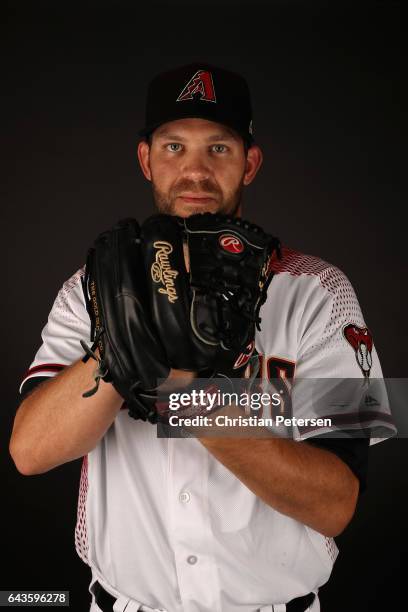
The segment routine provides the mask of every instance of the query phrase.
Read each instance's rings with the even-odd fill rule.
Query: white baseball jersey
[[[258,498],[195,439],[157,438],[156,426],[129,418],[126,410],[121,410],[104,437],[83,461],[75,538],[78,555],[92,568],[93,578],[113,595],[172,612],[253,612],[263,606],[283,603],[317,589],[329,579],[338,551],[335,541],[278,512]],[[261,309],[262,329],[256,336],[256,347],[261,356],[262,376],[272,378],[355,378],[382,378],[380,363],[351,285],[341,271],[320,259],[284,248],[282,259],[273,262],[274,277],[269,287],[267,300]],[[21,393],[31,378],[51,376],[83,356],[80,339],[89,343],[90,325],[80,282],[84,270],[80,270],[63,284],[42,333],[43,342],[21,385]],[[394,433],[385,396],[376,401],[376,416],[371,415],[371,422]],[[354,424],[352,406],[345,406],[343,424],[347,429]],[[308,428],[295,431],[298,440],[318,435],[321,431]],[[300,397],[292,406],[293,414],[303,416],[305,409]],[[320,610],[317,596],[311,610]]]

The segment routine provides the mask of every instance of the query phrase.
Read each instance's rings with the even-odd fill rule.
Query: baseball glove
[[[242,376],[254,351],[255,328],[260,329],[259,311],[266,298],[267,289],[272,277],[269,267],[270,258],[275,251],[279,252],[279,241],[248,222],[228,216],[205,213],[183,219],[161,214],[150,217],[140,226],[135,219],[125,219],[99,236],[88,253],[83,284],[85,301],[91,322],[91,348],[81,342],[86,353],[82,361],[93,358],[98,361],[94,388],[83,395],[88,396],[96,392],[100,379],[110,382],[124,399],[131,416],[157,423],[158,379],[166,379],[172,369],[194,372],[201,378],[238,378]]]

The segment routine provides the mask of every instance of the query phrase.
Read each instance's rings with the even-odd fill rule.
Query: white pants
[[[116,601],[113,608],[114,612],[159,612],[160,608],[152,608],[148,606],[124,596],[120,596]],[[255,612],[286,612],[286,604],[279,604],[277,605],[272,605],[264,606]],[[304,612],[320,612],[320,603],[317,594],[312,605],[307,608]],[[92,595],[92,601],[90,609],[90,612],[101,612],[100,608],[96,604],[92,588],[94,580],[91,583],[89,590]],[[170,610],[167,611],[163,610],[163,612],[174,612]]]
[[[133,600],[126,596],[120,595],[122,596],[115,595],[117,599],[113,607],[113,612],[172,612],[170,611],[161,610],[158,608],[152,608],[137,601]],[[94,577],[90,585],[89,590],[92,595],[92,600],[90,610],[90,612],[101,612],[100,607],[96,604],[95,597],[93,591],[93,586],[95,582]]]
[[[143,612],[148,612],[153,609],[145,606],[140,607],[138,603],[136,609],[133,605],[131,608],[128,604],[125,608],[122,607],[117,610],[128,612],[134,612],[138,611]],[[287,606],[283,605],[268,606],[260,609],[260,612],[285,612]],[[315,599],[311,607],[307,608],[306,612],[320,612],[320,607],[319,600]],[[101,612],[101,611],[97,604],[93,601],[90,608],[90,612]]]
[[[262,612],[285,612],[286,606],[284,605],[276,605],[274,606],[263,607],[259,610]],[[153,609],[143,606],[141,609],[138,603],[137,605],[139,607],[133,607],[133,605],[130,609],[128,604],[126,607],[124,612],[132,612],[136,611],[145,612],[152,610]],[[320,607],[319,600],[315,599],[311,607],[307,608],[306,612],[320,612]],[[94,601],[93,601],[90,608],[90,612],[101,612],[100,609]],[[120,610],[124,610],[123,606]]]
[[[283,603],[283,605],[271,606],[264,607],[260,609],[260,612],[285,612],[286,607]],[[319,601],[315,599],[311,607],[307,608],[304,612],[320,612],[320,606]],[[136,608],[130,608],[127,605],[125,612],[130,612],[130,610],[138,610],[141,612],[145,611],[152,610],[152,608],[146,608],[145,606]],[[90,608],[89,607],[89,612],[101,612],[101,609],[97,606],[95,602],[93,601]]]

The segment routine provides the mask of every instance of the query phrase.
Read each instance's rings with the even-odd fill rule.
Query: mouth
[[[178,199],[180,199],[184,202],[186,203],[199,204],[205,204],[214,201],[214,198],[209,196],[197,196],[193,195],[195,196],[179,196]]]

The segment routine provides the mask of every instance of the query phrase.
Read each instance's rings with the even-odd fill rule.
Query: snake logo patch
[[[255,346],[255,342],[251,341],[247,346],[246,348],[246,352],[241,353],[234,364],[233,368],[234,370],[239,368],[248,363],[249,360],[254,351]]]
[[[169,259],[169,255],[173,252],[173,247],[169,242],[163,241],[156,241],[153,245],[156,250],[155,260],[151,266],[151,274],[152,280],[156,283],[160,283],[164,286],[159,287],[158,292],[167,295],[169,302],[174,303],[178,298],[178,297],[175,285],[175,279],[178,275],[178,271],[172,269]]]
[[[216,103],[216,99],[213,81],[211,72],[203,70],[198,70],[192,77],[183,89],[176,101],[179,102],[181,101],[192,100],[195,94],[199,94],[200,100],[203,101]]]
[[[369,377],[372,365],[372,355],[373,341],[371,333],[366,326],[364,329],[353,324],[348,324],[343,329],[343,334],[348,343],[351,345],[355,352],[357,362],[365,377]]]
[[[229,234],[222,234],[219,239],[219,245],[226,251],[234,254],[238,254],[243,252],[244,246],[241,240],[237,236]]]

